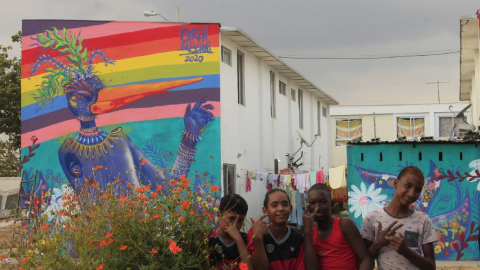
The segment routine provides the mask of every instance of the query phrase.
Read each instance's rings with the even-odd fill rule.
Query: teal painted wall
[[[459,143],[437,142],[417,143],[407,142],[408,143],[349,144],[347,148],[349,211],[350,218],[360,227],[364,217],[370,210],[387,205],[391,200],[395,191],[393,187],[393,182],[402,168],[412,165],[420,168],[425,176],[425,186],[418,200],[412,205],[413,209],[427,213],[432,220],[439,239],[434,245],[436,260],[480,260],[479,244],[480,216],[480,145],[472,143]]]

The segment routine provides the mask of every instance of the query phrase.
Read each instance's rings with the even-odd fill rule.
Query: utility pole
[[[425,84],[437,84],[438,99],[438,103],[440,104],[440,100],[439,85],[441,83],[449,83],[449,81],[447,82],[442,82],[436,81],[438,82],[428,82]]]

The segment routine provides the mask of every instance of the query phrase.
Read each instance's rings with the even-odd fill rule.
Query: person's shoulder
[[[341,230],[344,235],[349,233],[350,232],[355,230],[358,231],[358,229],[356,225],[352,219],[345,217],[341,217],[343,218],[339,218],[339,226]]]
[[[292,239],[296,241],[298,240],[303,243],[304,235],[296,229],[292,228],[293,227],[288,227],[290,230],[290,235],[287,237],[290,239]]]
[[[383,216],[385,213],[385,211],[383,207],[381,208],[376,208],[371,210],[365,215],[364,220],[368,218],[376,217],[381,216]]]
[[[412,217],[420,219],[426,219],[430,220],[430,218],[427,213],[421,211],[417,211],[415,210],[412,215]]]

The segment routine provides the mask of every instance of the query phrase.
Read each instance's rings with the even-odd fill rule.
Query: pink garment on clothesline
[[[322,183],[323,185],[324,181],[323,170],[321,170],[317,172],[316,179],[316,183]]]

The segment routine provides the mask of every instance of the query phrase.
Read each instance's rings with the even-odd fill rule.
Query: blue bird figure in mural
[[[37,108],[45,107],[62,89],[65,94],[68,106],[79,122],[79,131],[70,138],[65,139],[58,152],[59,162],[69,182],[74,190],[79,191],[82,186],[89,186],[96,181],[104,186],[115,179],[123,182],[125,186],[131,184],[135,186],[144,185],[149,185],[153,188],[167,178],[177,178],[188,173],[191,164],[194,160],[196,152],[196,146],[208,124],[214,117],[211,111],[214,107],[204,98],[196,102],[192,107],[190,103],[185,110],[183,137],[177,152],[176,159],[168,172],[157,167],[124,132],[122,127],[118,127],[108,132],[97,126],[95,120],[99,115],[113,111],[144,98],[163,93],[172,89],[199,82],[203,78],[193,78],[146,83],[141,83],[107,87],[94,71],[93,58],[100,56],[105,65],[114,65],[115,61],[111,60],[99,49],[92,51],[88,55],[86,47],[82,45],[83,38],[77,37],[74,32],[68,33],[66,29],[58,31],[55,27],[53,31],[46,30],[46,34],[38,34],[36,38],[39,47],[45,50],[45,54],[39,56],[32,68],[31,74],[35,73],[42,64],[51,64],[54,68],[46,68],[47,74],[39,88],[39,95],[34,95],[34,99],[38,100]],[[55,51],[67,59],[64,63],[47,52]]]
[[[461,245],[466,246],[467,241],[465,235],[474,230],[474,226],[470,203],[470,197],[467,192],[465,197],[457,197],[453,206],[451,202],[453,198],[449,194],[449,189],[454,189],[457,194],[462,194],[458,182],[453,182],[447,187],[447,183],[442,183],[442,173],[432,160],[431,160],[428,174],[426,174],[424,187],[418,199],[411,206],[412,209],[426,213],[430,216],[439,240],[435,245],[435,251],[438,257],[444,260],[448,260],[456,254],[457,258],[461,257]],[[385,205],[389,204],[395,192],[393,182],[397,176],[391,173],[377,171],[355,166],[357,172],[363,181],[361,182],[362,190],[352,185],[353,192],[349,192],[349,202],[351,206],[350,212],[358,211],[363,207],[367,208],[370,204],[377,203],[374,197],[370,196],[372,194],[378,197],[380,193],[386,194],[388,198],[379,202]],[[458,235],[462,235],[464,243],[460,243]],[[355,218],[361,215],[355,214]]]
[[[126,184],[131,183],[135,186],[151,184],[154,188],[160,181],[156,181],[156,175],[161,175],[161,180],[165,178],[164,172],[159,170],[119,127],[108,133],[96,126],[95,119],[99,114],[109,112],[146,97],[163,92],[170,89],[197,82],[202,79],[191,79],[113,87],[105,87],[99,77],[94,76],[79,80],[74,80],[64,88],[70,109],[80,121],[80,129],[76,138],[69,138],[65,140],[58,152],[60,164],[73,188],[77,190],[86,181],[93,182],[94,179],[104,184],[116,177],[121,178]],[[200,135],[206,128],[208,122],[214,119],[213,114],[209,111],[214,107],[209,104],[204,105],[206,98],[197,102],[193,107],[187,106],[184,118],[185,127],[184,136],[177,154],[177,158],[170,173],[170,178],[175,178],[183,174],[187,174],[190,164],[194,159],[196,143],[201,139]]]

